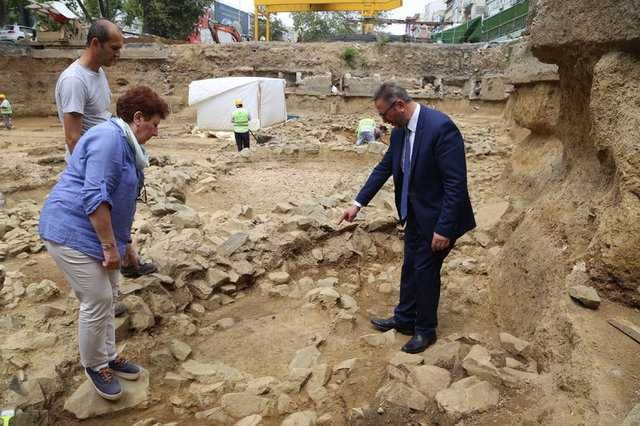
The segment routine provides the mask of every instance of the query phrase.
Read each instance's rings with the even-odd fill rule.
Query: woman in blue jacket
[[[39,232],[47,249],[71,286],[80,302],[78,336],[81,363],[99,395],[112,401],[122,396],[122,388],[116,376],[131,380],[138,379],[141,368],[117,355],[115,341],[114,314],[114,300],[117,294],[120,261],[131,248],[131,228],[136,208],[136,200],[143,185],[145,167],[149,165],[148,155],[144,148],[146,142],[158,134],[158,123],[168,115],[168,105],[151,88],[140,86],[129,90],[117,100],[117,117],[92,128],[80,138],[70,158],[68,165],[46,200],[40,216]]]

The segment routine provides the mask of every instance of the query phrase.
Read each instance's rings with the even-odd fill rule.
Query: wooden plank
[[[613,318],[608,320],[609,324],[616,328],[640,344],[640,327],[630,322],[623,319]]]

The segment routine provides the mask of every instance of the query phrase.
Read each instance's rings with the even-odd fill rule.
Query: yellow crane
[[[270,28],[269,15],[272,13],[285,12],[316,12],[345,11],[360,12],[363,17],[372,17],[381,12],[391,10],[402,6],[402,0],[309,0],[305,1],[295,0],[255,0],[255,8],[254,31],[255,40],[259,38],[258,17],[260,14],[266,18],[266,39],[270,40]]]

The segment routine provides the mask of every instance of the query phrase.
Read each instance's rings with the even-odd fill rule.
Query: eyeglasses
[[[383,112],[378,114],[382,117],[383,119],[391,109],[395,106],[398,101],[399,100],[396,100],[391,103],[391,105]]]

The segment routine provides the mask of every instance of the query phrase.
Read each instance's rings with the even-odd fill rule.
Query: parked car
[[[35,29],[29,27],[21,26],[14,24],[6,25],[0,29],[0,41],[11,41],[16,42],[22,40],[35,40]]]

